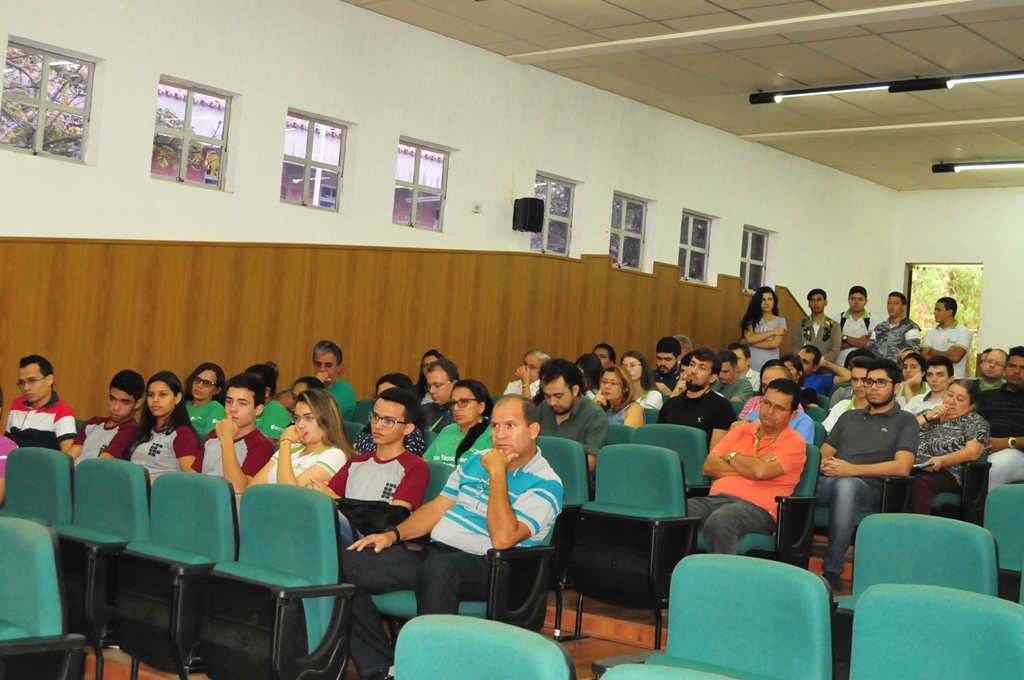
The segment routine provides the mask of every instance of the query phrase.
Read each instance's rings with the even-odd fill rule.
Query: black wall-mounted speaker
[[[514,203],[513,224],[513,229],[517,231],[538,233],[542,231],[543,226],[544,204],[544,200],[534,197],[517,198]]]

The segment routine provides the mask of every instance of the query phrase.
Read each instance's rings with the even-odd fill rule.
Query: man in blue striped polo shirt
[[[351,655],[361,677],[383,680],[393,677],[393,649],[382,629],[379,613],[369,596],[400,590],[416,590],[418,614],[457,614],[460,600],[487,600],[489,583],[487,550],[538,545],[545,539],[562,507],[563,485],[535,443],[540,429],[535,404],[521,395],[507,395],[495,405],[491,421],[493,449],[467,455],[448,480],[439,497],[422,506],[397,527],[388,527],[383,533],[370,535],[353,544],[342,560],[343,580],[358,587],[353,603]],[[407,549],[401,542],[429,535],[431,540],[424,550]]]

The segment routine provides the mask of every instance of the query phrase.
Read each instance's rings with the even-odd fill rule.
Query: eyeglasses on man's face
[[[893,383],[893,381],[886,379],[877,379],[865,378],[861,381],[867,388],[878,387],[883,388]]]
[[[372,411],[369,416],[370,423],[373,425],[380,423],[384,429],[392,429],[398,424],[406,424],[406,421],[401,421],[389,416],[382,416]]]

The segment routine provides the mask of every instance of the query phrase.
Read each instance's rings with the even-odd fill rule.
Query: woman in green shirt
[[[484,450],[493,448],[491,440],[490,419],[494,407],[486,385],[476,380],[466,379],[457,381],[452,393],[452,411],[455,422],[443,428],[424,454],[424,459],[429,462],[437,462],[456,467],[462,455],[468,451]]]
[[[192,425],[199,436],[200,443],[214,429],[215,423],[225,417],[222,390],[225,380],[225,373],[219,365],[207,362],[197,366],[187,379],[185,386],[187,411]]]

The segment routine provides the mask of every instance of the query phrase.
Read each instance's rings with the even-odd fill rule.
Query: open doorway
[[[978,344],[983,264],[917,263],[907,263],[906,268],[906,291],[910,302],[909,317],[921,327],[922,335],[935,326],[933,311],[936,301],[942,297],[952,297],[958,304],[957,320],[971,330],[973,338],[971,354],[968,358],[968,375],[975,375],[975,356],[983,350]]]

